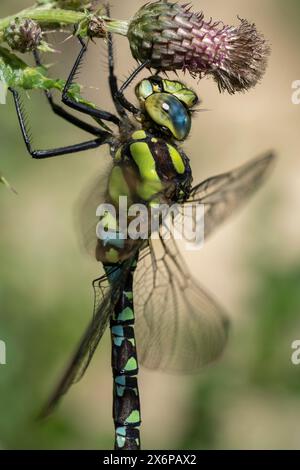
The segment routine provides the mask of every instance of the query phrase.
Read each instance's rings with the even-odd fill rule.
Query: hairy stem
[[[41,8],[29,8],[24,10],[23,10],[16,14],[0,19],[0,42],[3,41],[3,32],[16,17],[31,19],[37,21],[41,26],[50,24],[58,28],[65,25],[71,25],[78,24],[88,18],[85,12],[61,9]],[[109,18],[105,16],[98,16],[105,22],[108,32],[114,33],[126,36],[128,31],[128,26],[129,22],[125,20],[118,20]]]

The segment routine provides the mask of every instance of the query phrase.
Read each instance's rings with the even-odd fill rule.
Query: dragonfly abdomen
[[[114,398],[113,403],[113,414],[115,426],[116,442],[117,448],[127,450],[140,449],[139,427],[141,423],[140,410],[140,401],[137,381],[138,367],[134,328],[133,289],[133,276],[136,266],[136,261],[134,260],[127,274],[122,293],[116,305],[110,322],[112,342],[112,365],[114,382],[113,389]],[[109,274],[110,267],[108,265],[106,269]]]

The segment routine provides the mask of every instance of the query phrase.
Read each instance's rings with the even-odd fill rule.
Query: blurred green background
[[[198,115],[185,151],[191,156],[195,182],[232,168],[271,148],[277,151],[279,158],[274,172],[265,186],[238,216],[220,230],[199,254],[185,254],[191,270],[232,314],[232,330],[228,347],[222,360],[195,377],[177,377],[141,370],[140,385],[143,417],[142,436],[143,448],[166,449],[280,449],[300,448],[300,368],[291,364],[291,343],[300,337],[300,225],[299,220],[300,174],[299,141],[300,107],[291,103],[292,82],[300,78],[300,66],[298,53],[300,8],[298,0],[227,0],[194,0],[194,9],[202,9],[206,15],[233,25],[237,15],[253,20],[270,41],[273,51],[266,76],[261,85],[249,93],[235,96],[220,95],[211,79],[197,83],[186,76],[186,81],[196,88],[209,112]],[[0,338],[7,344],[7,366],[0,366],[0,449],[111,449],[113,438],[109,334],[106,334],[84,379],[67,394],[57,412],[44,423],[36,423],[35,417],[54,384],[91,316],[93,298],[91,280],[99,276],[100,266],[80,251],[74,213],[81,192],[108,161],[107,151],[101,149],[78,155],[38,162],[30,159],[24,148],[11,97],[0,109],[0,169],[18,191],[18,197],[0,186]],[[51,114],[42,95],[36,92],[24,97],[37,147],[43,148],[81,141],[87,136]],[[111,110],[106,81],[107,69],[104,64],[104,46],[91,46],[80,80],[85,86],[85,96]],[[46,63],[61,62],[53,65],[52,74],[65,77],[77,53],[77,44],[71,40],[63,44],[65,36],[57,35],[50,38],[62,55],[45,57]],[[123,81],[133,64],[126,39],[116,38],[118,76]],[[114,17],[129,18],[144,1],[113,1],[112,10]],[[0,16],[7,15],[33,3],[24,0],[1,0]]]

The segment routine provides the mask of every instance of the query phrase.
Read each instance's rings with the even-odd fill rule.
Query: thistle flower
[[[143,62],[150,59],[150,66],[156,69],[166,71],[187,70],[194,76],[202,77],[208,74],[212,76],[217,83],[220,91],[227,91],[231,94],[247,90],[257,84],[264,74],[270,49],[263,35],[257,31],[255,24],[251,24],[247,20],[239,18],[240,24],[236,26],[226,26],[221,22],[205,21],[203,13],[193,13],[190,6],[158,1],[144,6],[139,10],[129,25],[128,36],[133,56],[136,60]]]
[[[16,50],[22,53],[29,52],[35,49],[42,43],[42,39],[43,35],[41,27],[34,21],[30,19],[25,19],[15,18],[6,29],[4,33],[4,39],[11,48],[11,49]]]

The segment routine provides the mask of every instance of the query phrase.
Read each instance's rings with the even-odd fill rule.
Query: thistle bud
[[[87,33],[89,37],[94,38],[94,37],[101,38],[105,38],[107,35],[107,29],[105,21],[99,16],[95,15],[92,15],[89,21],[87,28]]]
[[[25,19],[15,18],[6,29],[4,33],[4,39],[11,48],[11,49],[16,50],[22,53],[33,51],[35,49],[41,44],[43,35],[41,27],[34,21],[30,19]]]
[[[188,70],[192,76],[200,76],[211,75],[217,83],[220,91],[227,91],[232,94],[236,92],[246,91],[257,84],[264,74],[270,49],[262,34],[257,31],[255,24],[250,24],[246,19],[239,19],[240,23],[238,26],[226,26],[221,22],[205,21],[203,13],[193,13],[188,5],[182,5],[158,1],[144,6],[137,13],[129,25],[128,36],[133,56],[136,60],[143,62],[150,59],[150,67],[163,71]]]

